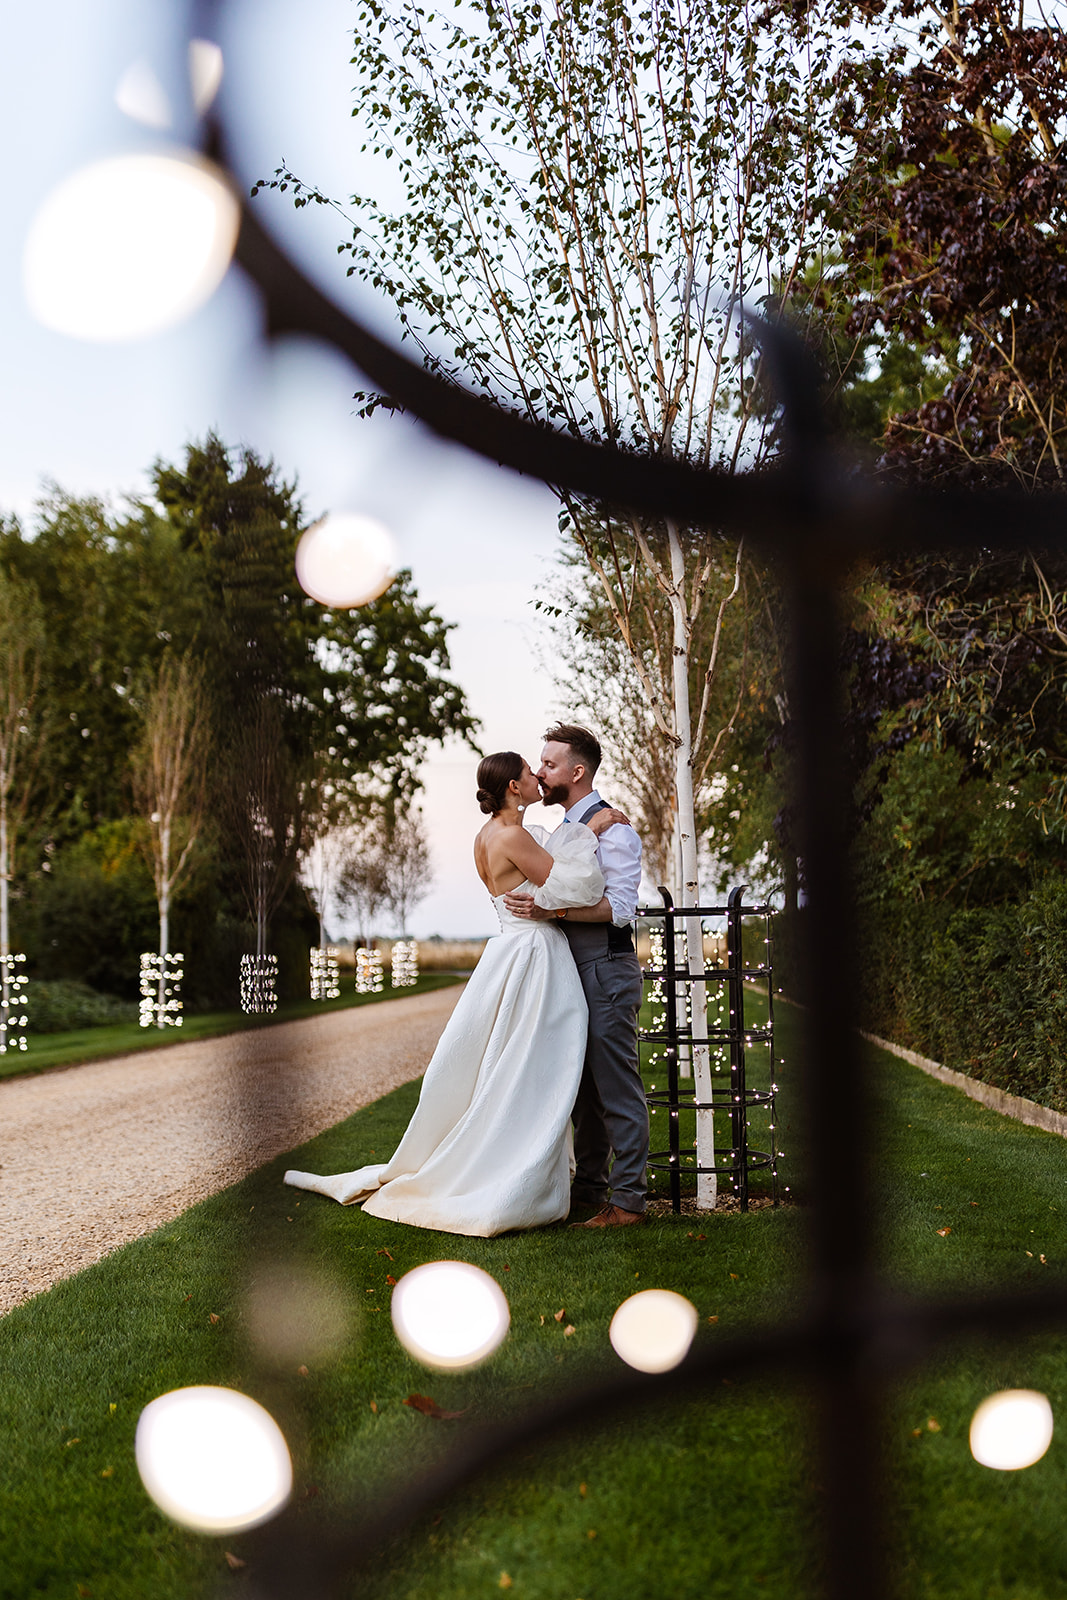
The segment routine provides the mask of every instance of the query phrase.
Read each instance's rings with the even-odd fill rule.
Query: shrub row
[[[978,908],[909,900],[863,908],[859,957],[859,1017],[866,1029],[976,1078],[1059,1111],[1067,1112],[1067,881],[1049,875],[1022,901]],[[804,936],[804,911],[793,922],[779,917],[775,943],[775,980],[788,994],[797,992],[794,954]]]
[[[97,1025],[131,1023],[138,1021],[138,1004],[94,991],[88,984],[77,981],[30,981],[26,985],[28,1031],[34,1034],[52,1033]]]

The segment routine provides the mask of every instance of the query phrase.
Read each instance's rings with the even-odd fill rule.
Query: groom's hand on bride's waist
[[[554,920],[558,914],[554,911],[547,910],[537,905],[533,897],[527,893],[511,892],[504,895],[505,908],[513,915],[532,920]]]

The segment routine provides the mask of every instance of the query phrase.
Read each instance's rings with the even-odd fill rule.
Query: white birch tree
[[[351,224],[349,271],[393,298],[405,337],[415,341],[430,367],[552,426],[640,452],[735,468],[755,465],[774,446],[773,418],[757,404],[758,372],[737,309],[775,310],[820,254],[840,134],[831,116],[836,43],[817,6],[762,22],[744,0],[470,0],[444,12],[414,0],[360,0],[354,37],[355,105],[369,151],[399,174],[406,203],[391,212],[364,193],[342,206],[284,167],[272,183],[292,190],[297,204],[335,204]],[[699,904],[694,776],[707,732],[707,698],[718,668],[718,628],[703,659],[693,662],[694,628],[706,605],[721,615],[737,594],[743,551],[712,526],[684,528],[581,502],[560,487],[561,527],[594,572],[643,693],[649,732],[671,751],[682,906]],[[661,670],[654,670],[639,643],[638,609],[647,604],[671,642]],[[710,1099],[712,1079],[706,1042],[694,1050],[698,1098]],[[699,1163],[713,1160],[711,1115],[699,1118]],[[700,1179],[699,1202],[714,1205],[716,1185],[712,1174]],[[699,984],[692,993],[698,1033],[706,999]],[[357,397],[367,413],[390,399],[365,393]]]
[[[42,734],[38,702],[45,616],[35,587],[0,570],[0,1030],[0,1044],[6,1045],[6,1025],[11,996],[10,887],[14,874],[14,855],[18,828],[25,815]]]
[[[144,700],[141,738],[130,754],[135,801],[147,824],[148,857],[153,876],[159,919],[159,957],[157,1016],[162,1028],[166,985],[164,960],[170,952],[170,916],[175,892],[192,869],[195,849],[203,833],[207,787],[208,713],[203,674],[188,655],[177,660],[166,654]]]

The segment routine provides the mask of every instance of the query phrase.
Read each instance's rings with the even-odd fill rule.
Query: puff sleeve
[[[541,841],[555,860],[545,884],[535,890],[533,897],[536,904],[546,910],[593,905],[603,897],[605,879],[596,858],[597,836],[582,823],[569,823],[562,826]]]

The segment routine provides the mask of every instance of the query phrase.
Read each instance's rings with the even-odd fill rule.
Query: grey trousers
[[[646,1167],[649,1144],[648,1110],[638,1064],[637,1018],[642,996],[642,973],[636,953],[627,952],[578,961],[578,972],[589,1007],[589,1032],[582,1077],[573,1113],[576,1171],[572,1187],[572,1201],[581,1204],[602,1204],[609,1199],[625,1211],[644,1212],[646,1203]]]

